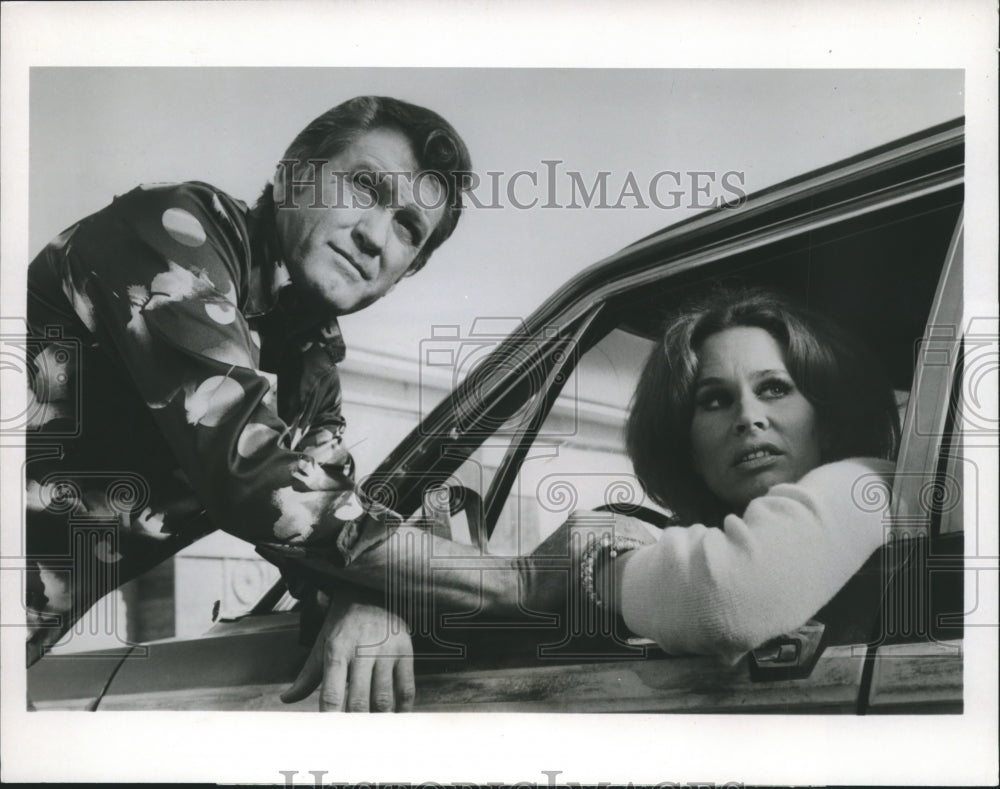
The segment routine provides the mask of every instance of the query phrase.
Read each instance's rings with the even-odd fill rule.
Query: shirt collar
[[[287,267],[282,259],[274,218],[274,205],[270,187],[248,215],[251,244],[250,283],[244,312],[247,318],[259,317],[277,311],[282,313],[285,337],[308,336],[315,337],[327,349],[334,361],[342,361],[346,350],[336,315],[303,305],[304,299],[292,282]]]
[[[250,277],[247,300],[244,313],[249,318],[271,313],[278,305],[281,292],[291,287],[291,279],[281,256],[274,219],[274,208],[270,190],[268,189],[247,216],[250,239]]]

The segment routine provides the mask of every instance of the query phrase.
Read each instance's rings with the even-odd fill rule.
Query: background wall
[[[559,170],[577,170],[588,185],[605,170],[613,203],[630,171],[644,187],[658,171],[742,171],[749,192],[963,114],[963,74],[959,71],[888,70],[530,69],[34,68],[30,84],[30,250],[33,255],[57,232],[142,181],[205,180],[248,202],[254,200],[290,140],[313,116],[350,97],[366,93],[390,95],[425,105],[446,117],[466,140],[484,182],[496,171],[505,185],[518,170],[537,173],[539,189],[533,191],[526,175],[517,180],[516,195],[523,202],[544,194],[545,160],[563,160]],[[469,209],[454,235],[419,276],[405,281],[386,300],[342,322],[349,348],[370,347],[413,359],[433,323],[467,326],[478,316],[526,316],[571,274],[647,234],[690,215],[689,208],[547,209],[517,210],[506,201],[502,209]],[[566,178],[559,180],[560,204],[569,203]]]

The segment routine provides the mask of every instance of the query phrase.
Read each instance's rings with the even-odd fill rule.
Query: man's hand
[[[412,709],[415,696],[412,643],[405,624],[400,618],[379,606],[359,601],[356,593],[345,588],[339,591],[335,600],[329,607],[321,630],[303,667],[295,681],[281,696],[282,702],[291,703],[304,699],[322,683],[319,705],[320,711],[380,712],[407,711]]]

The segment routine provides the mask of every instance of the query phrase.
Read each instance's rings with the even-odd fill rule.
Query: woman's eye
[[[771,379],[764,382],[760,387],[759,394],[763,396],[775,398],[782,397],[788,394],[792,391],[793,387],[791,383],[778,379]]]
[[[728,405],[728,398],[725,392],[713,390],[707,390],[700,393],[696,399],[696,404],[699,409],[708,411],[721,409]]]

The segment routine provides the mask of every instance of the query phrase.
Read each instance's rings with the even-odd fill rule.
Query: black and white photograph
[[[668,785],[988,783],[996,773],[997,510],[996,85],[966,65],[959,30],[943,58],[817,57],[638,57],[630,46],[601,57],[514,55],[482,39],[499,16],[441,22],[437,47],[498,50],[492,58],[415,62],[378,53],[312,51],[338,23],[334,6],[288,5],[290,20],[317,19],[296,41],[259,11],[282,4],[153,4],[134,41],[107,33],[114,4],[88,4],[112,54],[87,60],[56,48],[68,25],[56,20],[42,57],[22,47],[4,86],[2,416],[3,723],[5,780],[243,781],[308,786],[379,781],[656,783]],[[253,23],[253,50],[168,51],[198,17]],[[343,25],[360,42],[381,40],[362,20],[384,23],[394,45],[409,39],[392,3],[345,6]]]

